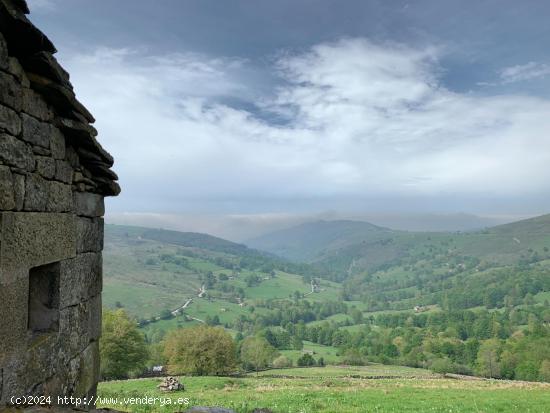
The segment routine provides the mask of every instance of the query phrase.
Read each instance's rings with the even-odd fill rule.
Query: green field
[[[269,408],[275,413],[300,413],[433,412],[448,413],[547,412],[550,405],[550,384],[486,380],[459,380],[438,377],[425,370],[400,367],[374,365],[363,367],[341,367],[307,368],[271,370],[238,378],[218,377],[181,377],[187,390],[168,394],[155,389],[160,379],[143,379],[100,383],[98,391],[100,398],[117,398],[122,405],[113,402],[100,404],[101,407],[109,407],[134,412],[178,412],[194,405],[211,406],[221,406],[234,409],[237,413],[248,413],[257,408]],[[175,402],[179,398],[189,398],[189,406],[160,406],[160,404],[145,406],[124,404],[123,397],[168,397]]]
[[[208,317],[218,316],[222,324],[232,322],[240,315],[247,315],[256,302],[272,299],[287,299],[297,292],[305,295],[309,301],[323,301],[336,298],[341,288],[339,284],[326,280],[320,280],[320,291],[309,295],[311,288],[300,275],[278,270],[272,279],[268,273],[242,268],[237,271],[232,271],[219,265],[219,260],[237,263],[243,257],[224,252],[176,244],[145,238],[148,229],[113,225],[107,225],[106,230],[104,260],[104,305],[110,309],[120,304],[132,315],[139,319],[149,319],[157,317],[164,310],[174,310],[191,298],[194,300],[184,312],[187,316],[202,320]],[[220,289],[220,283],[207,290],[209,298],[198,298],[198,292],[202,284],[199,277],[210,271],[215,277],[232,274],[232,278],[223,282],[227,287],[244,290],[246,294],[244,300],[245,306],[240,308],[235,299]],[[144,331],[157,330],[166,331],[174,327],[193,325],[193,322],[187,324],[180,316],[170,320],[159,320],[146,327]],[[255,274],[260,280],[257,285],[247,286],[246,278]],[[261,313],[263,308],[256,307],[254,311]]]

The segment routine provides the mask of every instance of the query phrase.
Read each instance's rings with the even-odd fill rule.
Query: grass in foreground
[[[364,367],[332,367],[303,369],[297,368],[266,371],[257,376],[253,374],[240,378],[214,377],[184,377],[180,379],[186,387],[186,391],[167,394],[155,389],[160,379],[143,379],[100,383],[98,392],[100,397],[117,397],[120,402],[123,397],[141,397],[145,396],[179,398],[189,398],[191,405],[221,406],[233,409],[239,413],[248,413],[259,407],[267,407],[276,413],[323,413],[406,412],[485,413],[500,412],[547,412],[550,405],[550,384],[483,380],[470,381],[438,378],[426,370],[376,365]],[[101,406],[136,412],[168,412],[185,411],[186,406],[153,406],[123,405],[110,403]],[[361,376],[402,376],[392,379],[365,379]]]

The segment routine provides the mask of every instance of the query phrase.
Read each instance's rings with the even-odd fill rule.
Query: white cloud
[[[364,39],[348,39],[318,45],[303,53],[281,55],[272,66],[284,82],[266,95],[259,95],[252,82],[248,62],[238,59],[214,58],[193,54],[148,56],[136,51],[103,49],[91,55],[73,55],[64,61],[71,74],[79,96],[96,116],[101,142],[114,154],[124,193],[119,200],[127,210],[175,210],[188,201],[213,200],[248,203],[260,198],[345,197],[418,195],[443,196],[450,194],[517,196],[544,191],[550,178],[550,141],[545,133],[550,129],[550,102],[544,99],[517,95],[478,96],[451,92],[440,83],[437,48],[416,49],[394,44],[376,44]],[[261,107],[263,113],[252,112],[229,102],[251,101]],[[268,121],[277,114],[286,117],[287,123],[281,124]]]
[[[517,65],[509,67],[504,68],[500,73],[500,77],[503,83],[511,83],[528,80],[540,78],[544,78],[550,74],[550,65],[541,63],[534,62],[530,62],[522,65]]]

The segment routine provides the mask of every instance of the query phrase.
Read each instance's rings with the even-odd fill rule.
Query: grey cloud
[[[514,94],[487,96],[449,91],[441,82],[440,48],[407,46],[394,43],[376,43],[360,37],[321,43],[305,51],[280,55],[272,69],[281,77],[279,86],[261,96],[248,80],[252,70],[248,61],[238,58],[221,58],[192,53],[153,55],[130,49],[100,49],[91,54],[73,54],[63,59],[72,74],[79,96],[94,112],[103,143],[115,156],[124,193],[114,204],[118,211],[176,211],[190,201],[198,205],[217,200],[223,205],[254,203],[264,197],[281,200],[308,198],[336,199],[369,197],[394,198],[412,196],[444,199],[459,194],[469,198],[489,194],[501,197],[526,197],[543,193],[549,180],[550,144],[545,134],[550,127],[550,100]],[[279,124],[242,107],[231,106],[229,97],[247,100],[267,111],[284,114],[289,122]]]

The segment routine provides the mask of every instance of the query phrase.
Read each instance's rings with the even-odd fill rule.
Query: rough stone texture
[[[105,211],[104,202],[104,198],[97,194],[85,192],[76,192],[74,195],[74,199],[75,211],[77,215],[88,217],[100,217],[104,215]]]
[[[0,163],[1,163],[16,167],[22,170],[33,171],[35,163],[34,156],[31,148],[23,142],[10,135],[0,133]]]
[[[104,196],[115,195],[120,191],[115,173],[110,170],[114,160],[96,140],[97,132],[90,124],[94,118],[76,98],[67,73],[53,56],[55,49],[47,37],[36,28],[25,15],[28,11],[24,0],[0,0],[0,412],[4,412],[10,396],[37,395],[89,397],[95,395],[99,376],[99,353],[98,342],[101,331],[101,303]],[[47,411],[70,411],[55,408]],[[25,410],[43,411],[39,407]]]
[[[63,287],[61,291],[60,306],[62,308],[75,305],[88,300],[92,297],[100,294],[102,289],[102,256],[98,253],[86,253],[79,254],[74,258],[62,261],[60,272],[60,282]]]
[[[50,145],[52,157],[56,159],[65,159],[65,139],[63,135],[57,127],[51,126],[50,131]]]
[[[5,73],[0,71],[0,83],[2,86],[0,89],[0,103],[9,107],[16,111],[20,111],[22,103],[22,89],[17,85],[16,81],[12,75]]]
[[[14,192],[13,177],[11,171],[8,167],[0,165],[0,210],[10,210],[15,208],[15,199]]]
[[[102,218],[95,218],[91,219],[89,218],[77,217],[76,220],[77,233],[76,246],[78,253],[94,252],[98,252],[103,249],[104,227],[104,223]]]
[[[33,90],[29,88],[23,88],[21,97],[22,101],[21,104],[23,112],[28,114],[40,120],[45,121],[49,121],[53,119],[53,112],[43,98],[37,93]]]
[[[0,300],[2,311],[2,315],[0,318],[0,335],[3,339],[0,342],[0,366],[3,366],[5,359],[15,352],[26,347],[27,325],[27,306],[28,284],[28,278],[19,273],[19,277],[11,282],[5,282],[0,279]]]
[[[0,282],[13,280],[13,274],[21,269],[28,269],[38,266],[58,261],[76,256],[76,237],[75,219],[72,214],[50,213],[8,212],[1,212],[1,221],[0,270]]]
[[[56,160],[55,179],[65,183],[71,184],[73,176],[73,169],[67,161],[63,160]]]
[[[46,148],[49,148],[49,144],[50,140],[52,126],[46,122],[42,122],[26,114],[22,113],[21,115],[22,121],[22,139],[27,142],[34,145],[39,146]]]
[[[8,64],[8,54],[7,45],[3,35],[0,32],[0,68],[6,69]]]
[[[4,131],[14,136],[18,136],[21,131],[21,120],[17,113],[11,109],[6,106],[0,105],[0,131]]]
[[[49,157],[39,156],[41,157],[36,157],[36,171],[43,177],[47,179],[51,179],[55,176],[56,170],[56,163],[53,158]]]
[[[24,210],[29,211],[45,211],[48,200],[48,181],[36,174],[29,174],[26,179]]]
[[[30,82],[27,77],[22,67],[17,59],[9,56],[7,71],[11,74],[16,77],[16,78],[23,87],[28,88],[30,87]]]
[[[49,190],[48,199],[46,207],[46,211],[57,212],[64,212],[71,211],[73,207],[73,197],[72,192],[70,186],[59,182],[51,181],[49,184]]]
[[[21,211],[24,205],[25,189],[25,176],[21,174],[13,173],[13,187],[14,193],[15,211]]]

